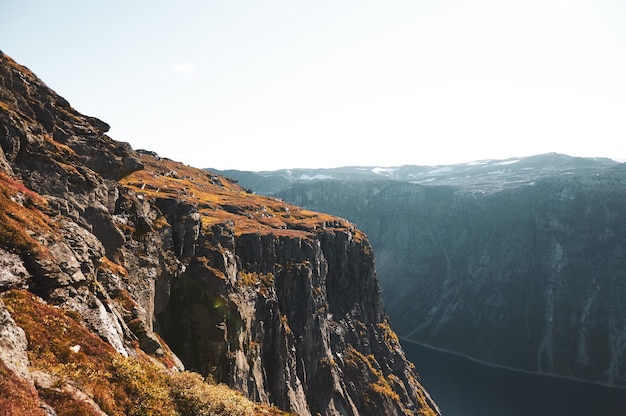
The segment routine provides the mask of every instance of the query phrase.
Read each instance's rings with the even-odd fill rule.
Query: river
[[[617,389],[569,379],[526,373],[485,365],[461,356],[433,349],[403,340],[402,344],[408,359],[414,363],[424,386],[434,400],[439,406],[444,416],[621,416],[626,415],[626,389]]]

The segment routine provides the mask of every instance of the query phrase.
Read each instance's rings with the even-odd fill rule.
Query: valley
[[[440,167],[352,168],[310,171],[249,172],[233,177],[247,188],[273,190],[273,195],[293,203],[348,219],[366,232],[374,249],[384,302],[392,321],[400,335],[418,342],[469,356],[488,363],[539,373],[578,378],[618,386],[626,386],[626,282],[623,278],[626,267],[626,166],[606,159],[584,159],[555,154],[498,161],[485,161]]]

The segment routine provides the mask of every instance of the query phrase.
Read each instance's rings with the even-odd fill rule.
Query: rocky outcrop
[[[134,406],[147,414],[194,414],[200,403],[214,403],[225,398],[207,398],[215,390],[194,377],[176,373],[188,368],[239,391],[252,400],[304,415],[439,414],[404,354],[383,312],[370,244],[363,233],[339,218],[307,211],[275,199],[253,195],[227,179],[162,158],[151,152],[138,152],[106,136],[107,124],[80,114],[22,66],[0,53],[0,264],[4,265],[0,278],[0,316],[3,340],[0,346],[2,386],[26,385],[27,396],[0,391],[0,410],[35,409],[46,414],[72,411],[76,414],[126,414]],[[231,414],[281,414],[278,409],[243,403],[240,395],[232,394],[241,406]]]
[[[398,181],[356,182],[322,181],[298,184],[278,195],[288,201],[350,219],[370,236],[375,251],[384,300],[394,325],[403,336],[429,345],[463,354],[488,363],[537,372],[555,374],[618,386],[626,386],[626,309],[623,302],[626,292],[622,279],[625,270],[626,202],[623,191],[626,183],[624,165],[602,165],[559,156],[555,164],[547,157],[544,174],[524,176],[529,167],[515,170],[512,165],[500,179],[463,177],[464,186],[446,185],[425,185]],[[508,175],[516,181],[502,180]],[[557,166],[560,160],[567,169]]]
[[[27,340],[23,329],[18,326],[12,318],[1,299],[0,300],[0,359],[9,370],[13,372],[21,378],[27,381],[31,381],[30,373],[28,370],[29,362],[27,354]]]
[[[212,229],[213,241],[197,254],[212,261],[190,263],[184,275],[172,284],[170,304],[157,318],[164,336],[185,362],[198,371],[211,374],[217,379],[230,378],[232,384],[257,400],[267,401],[302,414],[401,414],[418,412],[427,397],[414,397],[419,390],[415,376],[408,368],[399,344],[388,326],[381,304],[368,243],[348,231],[330,229],[315,239],[249,234],[236,237],[231,227],[216,224]],[[215,264],[223,266],[217,270],[210,270]]]

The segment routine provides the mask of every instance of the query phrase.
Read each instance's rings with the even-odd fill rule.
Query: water
[[[460,356],[436,350],[405,341],[401,341],[407,358],[414,363],[424,386],[441,409],[443,416],[562,416],[626,416],[626,389],[617,389],[568,379],[525,373],[484,365]]]

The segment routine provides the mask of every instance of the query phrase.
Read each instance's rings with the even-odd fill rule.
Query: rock
[[[0,297],[0,358],[9,370],[13,371],[18,377],[28,382],[32,383],[29,371],[29,362],[27,352],[27,340],[24,331],[15,323]]]
[[[314,239],[280,238],[255,234],[234,235],[216,226],[212,232],[224,241],[216,252],[199,251],[196,255],[208,258],[223,256],[221,260],[204,263],[191,262],[185,273],[172,283],[172,301],[157,318],[164,337],[189,367],[220,380],[224,379],[250,396],[302,414],[403,414],[407,408],[415,411],[423,406],[405,392],[419,389],[415,376],[408,370],[404,356],[396,340],[394,359],[388,358],[391,352],[384,340],[384,314],[367,241],[358,241],[351,233],[329,230]],[[376,363],[382,377],[394,376],[398,383],[390,387],[389,397],[363,391],[363,380],[375,375],[349,371],[352,364],[343,359],[353,350],[370,357],[372,363]],[[220,264],[218,273],[206,268],[208,264]],[[395,391],[399,388],[405,393],[401,400]],[[221,351],[219,355],[211,355],[209,351]],[[199,246],[206,247],[201,238]]]
[[[90,396],[75,386],[64,381],[59,377],[40,371],[34,371],[33,374],[34,382],[38,389],[52,391],[60,394],[69,396],[70,400],[81,403],[87,407],[90,414],[96,416],[108,416],[94,401]],[[56,415],[53,409],[50,408],[51,414]]]
[[[23,288],[27,288],[27,283],[30,277],[30,273],[26,269],[23,262],[20,257],[15,254],[6,251],[0,248],[0,293],[10,289]]]

